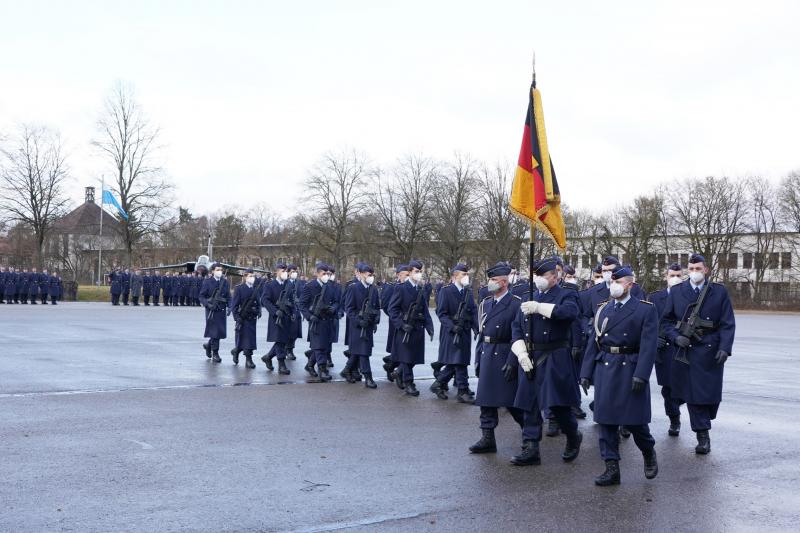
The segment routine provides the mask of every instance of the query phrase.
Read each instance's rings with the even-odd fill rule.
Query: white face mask
[[[593,280],[593,284],[596,285],[600,284],[605,282],[603,278],[594,278]]]
[[[705,276],[703,272],[693,271],[689,273],[689,276],[692,282],[697,285],[701,283],[702,283],[705,278]]]
[[[367,285],[371,285],[373,284],[375,279],[373,275],[370,275],[366,277],[365,282]]]
[[[536,275],[534,278],[534,283],[536,287],[539,291],[546,291],[549,287],[549,282],[546,277]]]
[[[617,282],[611,282],[609,289],[611,298],[621,298],[624,293],[624,286]]]
[[[489,292],[494,293],[498,292],[500,290],[501,286],[500,282],[493,280],[489,280],[487,284],[487,288]]]
[[[422,272],[413,272],[411,275],[412,279],[416,282],[418,283],[419,282],[422,280],[423,276]]]
[[[292,272],[289,276],[291,280],[296,280],[298,276],[298,273],[296,272]]]
[[[319,279],[323,284],[327,283],[330,279],[330,276],[327,274],[323,274]]]
[[[470,280],[468,275],[464,275],[460,280],[460,284],[462,287],[466,287],[470,285]]]
[[[603,271],[602,274],[603,281],[608,282],[612,281],[611,280],[611,275],[612,275],[611,271]]]
[[[216,279],[220,279],[222,276],[222,271],[220,270],[215,270],[213,273],[214,278]]]
[[[510,274],[509,277],[509,284],[511,284],[512,285],[516,283],[518,279],[518,275],[516,274]]]
[[[568,283],[576,285],[578,284],[578,280],[575,278],[566,278],[563,280],[567,283]]]
[[[251,287],[253,286],[255,281],[255,277],[251,276],[248,276],[246,279],[246,284]]]
[[[280,280],[285,281],[288,277],[288,273],[284,271],[283,271],[278,276]]]
[[[335,274],[330,274],[330,281],[334,281],[335,279]]]
[[[668,277],[667,282],[669,287],[673,287],[679,284],[683,281],[681,277],[677,276],[672,276]]]

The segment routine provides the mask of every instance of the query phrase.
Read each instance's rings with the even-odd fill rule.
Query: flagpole
[[[534,290],[533,275],[533,266],[535,255],[535,223],[531,221],[529,236],[529,301],[533,301]],[[530,111],[529,121],[531,130],[535,127],[534,115],[533,94],[529,94],[530,103],[529,107]],[[535,87],[536,82],[535,61],[535,50],[532,56],[532,87]],[[533,336],[533,320],[529,321],[530,328],[529,337],[532,342]],[[535,135],[531,134],[531,144],[533,145]],[[534,153],[532,148],[532,153]]]
[[[104,178],[104,173],[101,177],[100,213],[99,231],[98,270],[98,286],[102,285],[103,276],[102,271],[102,244],[103,216],[103,212]]]

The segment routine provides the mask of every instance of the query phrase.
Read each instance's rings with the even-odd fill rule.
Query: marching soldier
[[[31,305],[38,305],[39,281],[39,274],[34,266],[28,276],[28,292],[27,297]]]
[[[697,454],[708,454],[710,450],[710,435],[711,423],[716,417],[721,400],[724,366],[731,354],[735,331],[735,319],[731,302],[724,285],[709,282],[709,272],[704,256],[695,253],[690,256],[688,264],[689,279],[673,288],[668,299],[662,322],[668,341],[675,346],[676,359],[672,363],[670,378],[671,396],[676,400],[687,404],[692,429],[696,434],[698,443],[695,449]]]
[[[438,362],[444,365],[435,378],[429,390],[445,401],[448,397],[444,389],[449,381],[454,378],[457,389],[457,402],[473,404],[476,398],[469,387],[468,367],[472,355],[471,342],[473,332],[478,334],[477,311],[470,284],[467,265],[460,263],[451,268],[451,283],[438,290],[436,312],[440,320],[439,351]]]
[[[231,303],[231,310],[235,323],[235,346],[231,351],[234,364],[238,365],[240,353],[244,353],[246,360],[245,368],[254,369],[255,365],[252,359],[252,355],[257,348],[257,321],[261,316],[261,305],[259,301],[259,289],[256,285],[256,280],[252,267],[244,270],[243,281],[235,288]]]
[[[212,268],[213,275],[205,280],[200,293],[200,299],[203,306],[206,310],[205,315],[205,326],[204,337],[209,338],[208,342],[203,344],[206,356],[213,359],[213,363],[220,363],[221,359],[219,355],[220,340],[226,338],[227,328],[227,311],[230,294],[229,283],[223,276],[222,266],[218,263],[213,263]]]
[[[122,274],[119,267],[115,267],[115,268],[108,276],[110,287],[111,300],[113,306],[118,306],[120,297],[122,293]]]
[[[62,280],[57,271],[54,271],[52,276],[50,276],[48,287],[48,292],[51,301],[51,305],[57,305],[57,301],[62,298],[63,289]]]
[[[122,274],[121,278],[122,284],[122,293],[121,295],[122,303],[125,307],[129,305],[130,286],[130,271],[127,267]]]
[[[330,266],[324,263],[317,263],[316,268],[316,280],[310,281],[305,285],[300,302],[300,307],[304,317],[309,322],[308,335],[308,342],[310,343],[311,353],[305,369],[312,377],[319,377],[320,381],[327,382],[332,379],[328,371],[328,364],[335,332],[335,319],[338,315],[339,302],[335,290],[330,285]]]
[[[287,264],[280,262],[275,265],[275,277],[261,288],[261,305],[266,308],[269,314],[267,341],[274,342],[268,353],[261,357],[269,371],[273,371],[274,367],[272,361],[273,357],[277,357],[279,366],[279,375],[289,375],[290,371],[287,367],[285,361],[287,354],[287,345],[294,332],[293,323],[295,316],[294,306],[291,295],[293,287],[288,281]]]
[[[396,277],[395,281],[384,284],[382,288],[380,296],[381,308],[389,319],[389,304],[396,288],[405,282],[410,272],[410,268],[406,265],[400,264],[395,266],[395,273]],[[394,328],[390,322],[387,329],[387,342],[385,347],[387,354],[383,359],[383,368],[387,375],[387,379],[391,382],[394,382],[394,371],[397,366],[392,357],[392,349],[394,341]]]
[[[290,283],[292,304],[294,309],[295,317],[292,322],[293,334],[291,335],[287,344],[287,360],[296,360],[296,356],[294,350],[297,339],[302,338],[302,314],[299,305],[300,296],[305,285],[305,281],[298,279],[298,266],[294,264],[288,264],[287,269],[289,273],[289,278],[288,282]]]
[[[583,324],[581,320],[583,313],[582,301],[580,297],[579,286],[579,281],[576,276],[576,269],[570,265],[563,265],[563,276],[560,285],[563,288],[575,291],[579,310],[579,315],[572,323],[570,328],[571,354],[575,369],[576,380],[575,381],[575,390],[578,395],[578,405],[573,408],[573,412],[577,419],[585,419],[587,415],[580,405],[580,394],[578,380],[577,378],[580,374],[583,355],[585,351],[585,337],[583,329]]]
[[[172,299],[172,273],[167,270],[161,280],[161,283],[163,291],[163,300],[164,306],[170,306]]]
[[[155,270],[151,276],[151,290],[153,306],[159,306],[159,302],[161,290],[162,278],[159,271]]]
[[[373,335],[380,320],[380,300],[377,287],[375,286],[374,269],[365,263],[359,263],[357,281],[349,285],[343,306],[348,319],[349,326],[348,333],[348,343],[350,354],[342,374],[350,384],[358,381],[353,374],[354,369],[358,365],[365,382],[365,387],[373,389],[378,388],[372,377],[370,361],[373,347]]]
[[[672,398],[672,389],[670,383],[670,377],[674,354],[674,349],[667,338],[662,325],[659,331],[658,348],[655,363],[657,382],[661,387],[661,394],[664,401],[665,412],[671,422],[667,433],[671,436],[679,436],[681,424],[680,415],[680,402]],[[680,264],[674,263],[668,267],[666,274],[666,288],[653,292],[648,296],[648,300],[655,305],[659,317],[663,316],[671,292],[675,286],[683,283],[683,270]]]
[[[148,273],[146,270],[145,273],[142,277],[142,294],[143,298],[144,306],[149,306],[152,293],[152,283],[153,275]]]
[[[479,335],[482,340],[476,359],[476,374],[478,382],[475,404],[480,406],[480,426],[482,433],[482,438],[469,448],[471,453],[495,453],[497,449],[494,431],[499,422],[499,408],[503,407],[507,408],[514,420],[522,427],[523,423],[523,412],[514,406],[517,386],[517,359],[511,350],[512,332],[512,325],[520,310],[521,299],[509,292],[509,275],[512,269],[508,263],[500,262],[485,271],[488,279],[487,288],[490,295],[480,302]]]
[[[582,439],[573,410],[579,403],[578,378],[571,352],[571,328],[579,314],[579,304],[576,291],[560,287],[556,258],[548,258],[537,262],[532,267],[536,289],[533,300],[522,302],[520,307],[522,312],[513,323],[511,348],[519,363],[518,384],[513,406],[523,411],[523,451],[511,460],[512,464],[523,466],[540,464],[539,442],[542,435],[542,421],[541,410],[546,410],[566,436],[566,443],[562,458],[565,462],[570,462],[578,456]]]
[[[136,269],[130,277],[130,293],[133,306],[139,306],[139,299],[141,295],[143,287],[143,278],[140,270]]]
[[[389,304],[388,312],[394,332],[392,352],[393,361],[399,364],[394,373],[395,383],[409,396],[420,396],[414,382],[413,367],[417,364],[424,364],[425,354],[425,332],[432,338],[434,333],[432,320],[428,307],[429,292],[423,281],[423,264],[417,260],[411,260],[408,265],[410,274],[406,282],[396,287]]]
[[[628,267],[618,267],[612,274],[610,289],[611,300],[601,305],[593,322],[594,340],[588,344],[581,372],[581,386],[586,393],[591,385],[595,387],[594,420],[600,427],[599,443],[601,456],[605,462],[605,471],[594,480],[597,486],[620,484],[619,426],[624,425],[632,435],[644,458],[644,474],[647,479],[653,479],[658,473],[655,444],[648,425],[651,420],[651,406],[649,382],[657,350],[658,336],[658,316],[654,305],[630,294],[634,283],[633,271]]]
[[[42,305],[46,305],[48,302],[48,290],[50,279],[47,269],[43,269],[39,277],[38,281],[38,285],[39,297]]]

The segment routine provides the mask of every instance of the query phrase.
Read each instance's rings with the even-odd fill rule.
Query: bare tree
[[[365,208],[368,202],[364,190],[370,170],[366,156],[353,149],[347,149],[337,153],[329,152],[322,156],[311,171],[307,184],[309,193],[304,202],[308,212],[301,215],[300,220],[308,234],[319,247],[332,257],[336,267],[342,266],[346,259],[345,245],[350,237],[352,223]]]
[[[769,181],[760,177],[751,177],[745,182],[748,193],[745,228],[751,234],[753,259],[751,268],[747,269],[746,280],[750,287],[753,300],[757,303],[761,303],[764,299],[764,282],[768,269],[779,267],[771,259],[776,256],[777,233],[779,226],[779,204],[775,189]]]
[[[800,279],[800,262],[798,258],[800,254],[800,222],[800,171],[793,171],[780,181],[778,192],[782,227],[790,232],[784,237],[791,250],[789,257],[790,264],[783,268],[796,280]]]
[[[617,212],[615,227],[606,226],[608,234],[612,235],[616,246],[624,252],[623,258],[633,269],[637,276],[637,281],[648,291],[654,290],[659,284],[660,275],[657,271],[657,252],[661,250],[659,230],[661,207],[663,203],[663,198],[656,194],[652,196],[642,196],[635,198],[631,205],[625,207]]]
[[[479,169],[479,177],[483,194],[480,201],[479,233],[484,242],[483,251],[485,266],[501,260],[509,260],[515,265],[520,265],[522,257],[522,248],[529,226],[513,214],[508,206],[512,180],[510,173],[505,165],[498,163],[491,168],[485,165]]]
[[[416,154],[400,157],[388,178],[380,171],[375,172],[377,185],[373,198],[373,207],[381,225],[381,234],[392,243],[392,252],[395,258],[411,259],[419,251],[419,245],[430,238],[434,226],[433,205],[434,195],[433,186],[437,179],[440,171],[438,164],[431,158]]]
[[[113,179],[111,189],[119,196],[121,207],[129,217],[121,219],[121,230],[129,261],[134,247],[142,238],[158,230],[171,200],[172,186],[163,176],[163,171],[157,163],[159,128],[151,124],[144,114],[136,99],[131,85],[119,82],[111,90],[106,100],[103,112],[97,124],[98,134],[92,144],[106,157],[113,169]]]
[[[447,163],[434,185],[434,201],[437,212],[432,225],[432,233],[436,242],[435,250],[444,273],[460,260],[465,259],[466,243],[474,238],[478,224],[476,214],[480,199],[477,193],[478,185],[477,163],[467,155],[456,153],[452,161]]]
[[[1,148],[2,164],[0,172],[0,202],[8,219],[27,226],[31,229],[35,240],[35,264],[41,268],[43,263],[43,248],[46,237],[56,219],[64,213],[67,203],[63,187],[69,176],[64,150],[60,137],[56,132],[40,126],[21,125],[16,136]]]

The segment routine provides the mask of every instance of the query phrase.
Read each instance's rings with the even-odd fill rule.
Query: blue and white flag
[[[127,213],[123,209],[111,192],[107,190],[103,190],[102,199],[102,204],[109,204],[115,206],[121,216],[126,220],[129,218]]]

